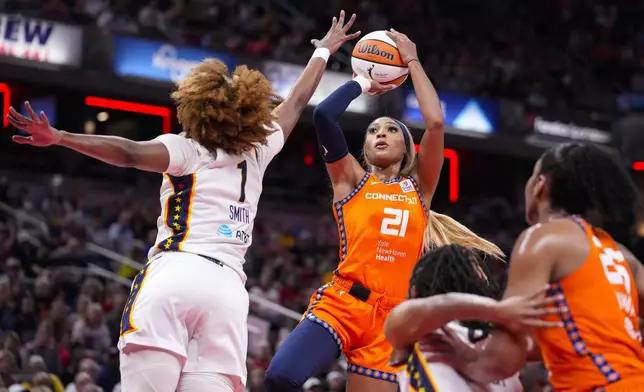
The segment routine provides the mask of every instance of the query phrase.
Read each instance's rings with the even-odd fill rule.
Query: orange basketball
[[[363,76],[370,79],[375,80],[382,84],[398,86],[402,84],[406,79],[408,75],[408,68],[403,62],[399,52],[394,42],[387,35],[385,31],[375,31],[366,35],[358,41],[352,53],[351,63],[354,74]]]

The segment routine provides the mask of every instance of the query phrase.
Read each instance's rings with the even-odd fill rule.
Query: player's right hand
[[[518,296],[510,297],[498,302],[494,310],[495,314],[494,317],[495,321],[512,331],[517,332],[532,327],[542,328],[559,327],[563,327],[563,323],[559,320],[556,321],[544,319],[544,316],[555,314],[557,315],[569,311],[566,307],[559,304],[563,299],[560,294],[553,296],[548,296],[549,284],[536,293],[528,296]]]
[[[374,96],[378,95],[382,95],[394,89],[397,86],[391,85],[384,85],[374,80],[370,80],[371,84],[371,88],[367,92],[366,94]]]
[[[62,133],[58,130],[50,126],[49,121],[45,113],[41,111],[40,116],[36,115],[29,102],[25,102],[25,108],[29,114],[29,118],[19,113],[12,107],[10,107],[8,117],[9,122],[15,127],[29,134],[30,136],[13,135],[12,140],[20,144],[27,144],[39,147],[43,147],[58,144],[62,138]]]
[[[360,36],[361,32],[360,31],[347,35],[348,32],[352,26],[356,18],[355,14],[352,15],[350,19],[346,24],[344,23],[345,17],[345,12],[343,9],[340,13],[339,18],[333,17],[331,26],[328,32],[321,40],[314,39],[310,42],[317,48],[327,48],[332,56],[345,42],[352,40]]]

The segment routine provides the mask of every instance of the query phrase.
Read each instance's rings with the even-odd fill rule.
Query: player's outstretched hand
[[[50,126],[49,121],[45,113],[41,111],[40,116],[36,115],[29,102],[25,102],[25,107],[30,117],[24,116],[16,111],[13,107],[10,107],[8,117],[9,122],[15,127],[28,133],[30,136],[13,135],[12,140],[20,144],[27,144],[39,147],[43,147],[58,144],[62,137],[62,133],[56,129]]]
[[[563,299],[561,295],[548,296],[548,291],[551,285],[547,285],[534,294],[526,296],[518,296],[510,297],[499,302],[495,309],[495,320],[509,329],[514,332],[531,327],[543,328],[556,327],[563,327],[562,321],[545,320],[544,316],[555,314],[561,314],[568,311],[566,307],[559,304]]]
[[[419,61],[416,44],[409,39],[406,35],[395,30],[392,28],[386,32],[387,36],[393,40],[397,47],[400,54],[401,58],[405,64],[409,64],[413,60]]]
[[[331,27],[325,36],[320,40],[314,39],[310,42],[317,48],[327,48],[332,56],[345,42],[352,40],[360,36],[361,32],[358,31],[351,34],[347,34],[354,22],[356,18],[355,14],[352,15],[349,21],[345,24],[345,12],[343,9],[340,13],[339,18],[333,17]]]

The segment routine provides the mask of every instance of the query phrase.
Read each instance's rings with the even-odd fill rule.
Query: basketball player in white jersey
[[[118,137],[69,133],[52,128],[43,112],[39,118],[26,102],[30,118],[21,115],[11,108],[9,122],[31,136],[13,136],[14,142],[41,147],[56,145],[66,147],[116,166],[162,173],[161,198],[162,213],[158,220],[157,244],[149,251],[149,261],[135,279],[122,317],[120,342],[121,386],[123,392],[145,392],[242,391],[246,382],[247,320],[249,301],[245,288],[244,257],[252,239],[253,224],[262,188],[262,179],[267,166],[282,147],[318,85],[326,67],[327,60],[344,42],[358,37],[359,33],[347,34],[355,19],[355,14],[346,24],[343,10],[323,39],[311,41],[317,49],[287,98],[274,109],[271,103],[271,87],[264,75],[245,66],[237,67],[231,75],[221,61],[208,59],[195,67],[171,96],[178,106],[178,119],[184,131],[182,135],[166,134],[151,141],[137,142]]]
[[[447,245],[428,252],[419,260],[413,271],[410,283],[410,299],[393,309],[385,324],[385,334],[395,350],[391,363],[398,368],[400,392],[422,391],[495,392],[518,392],[522,390],[518,373],[525,363],[525,358],[505,356],[502,369],[495,368],[479,369],[486,372],[486,377],[491,382],[483,384],[471,381],[482,377],[470,377],[466,374],[460,374],[448,364],[438,362],[440,344],[443,339],[450,339],[450,350],[455,346],[454,339],[469,350],[475,345],[485,345],[488,340],[518,339],[527,346],[529,341],[523,336],[492,328],[491,324],[477,321],[457,322],[452,320],[471,320],[468,304],[473,298],[479,303],[489,298],[491,312],[489,319],[501,325],[514,325],[544,327],[560,325],[540,320],[540,316],[558,311],[558,309],[546,309],[547,305],[554,302],[557,298],[541,298],[542,292],[530,298],[515,298],[501,302],[494,300],[502,294],[502,286],[490,279],[487,264],[477,252],[458,245]]]

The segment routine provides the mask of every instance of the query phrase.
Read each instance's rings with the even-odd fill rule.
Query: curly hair
[[[545,175],[550,185],[549,200],[552,208],[561,210],[569,214],[584,216],[594,212],[600,219],[600,224],[617,242],[630,243],[630,233],[635,223],[635,213],[641,206],[641,196],[635,183],[616,155],[605,148],[591,143],[565,143],[553,147],[545,152],[540,159],[541,163],[540,174]]]
[[[231,76],[224,62],[216,59],[206,59],[192,69],[186,78],[179,82],[171,97],[177,105],[177,118],[189,138],[194,139],[210,151],[214,152],[218,149],[236,155],[249,150],[256,144],[267,144],[267,138],[273,131],[271,125],[274,118],[272,112],[274,106],[272,88],[266,77],[259,71],[250,69],[244,65],[236,67]]]

